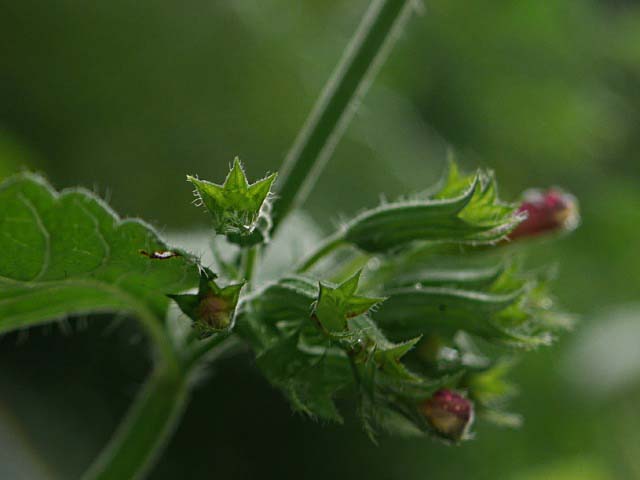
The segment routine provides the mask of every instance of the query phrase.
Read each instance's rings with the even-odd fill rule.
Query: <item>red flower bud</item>
[[[524,193],[524,199],[517,213],[527,213],[527,218],[519,224],[509,235],[511,240],[523,237],[530,237],[559,230],[568,231],[574,229],[579,221],[577,202],[574,196],[554,188],[545,191],[537,190],[529,190]]]
[[[473,422],[474,414],[473,403],[462,395],[452,390],[447,389],[443,389],[438,391],[420,405],[421,411],[431,426],[442,436],[450,440],[457,441],[463,439],[467,434]]]

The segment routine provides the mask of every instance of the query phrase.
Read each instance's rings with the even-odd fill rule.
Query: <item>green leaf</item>
[[[99,312],[127,312],[149,319],[155,317],[159,326],[167,311],[168,301],[166,294],[193,288],[198,280],[198,267],[195,260],[184,252],[169,248],[150,226],[138,220],[122,220],[101,200],[89,192],[77,189],[57,193],[39,175],[23,174],[8,179],[0,185],[0,262],[0,333],[31,326],[72,315]]]
[[[200,338],[205,338],[215,333],[228,330],[232,327],[239,298],[244,282],[229,285],[222,288],[216,284],[213,273],[203,269],[201,273],[199,289],[197,294],[189,294],[169,295],[186,315],[193,320],[193,327],[198,334]]]
[[[307,277],[287,277],[254,294],[244,307],[236,329],[246,338],[256,351],[258,364],[269,381],[283,392],[294,409],[315,418],[338,421],[342,418],[335,405],[336,396],[355,390],[358,401],[358,413],[366,432],[374,439],[380,431],[413,435],[433,432],[420,407],[435,391],[443,387],[467,390],[477,404],[479,416],[512,423],[518,418],[501,410],[501,402],[513,392],[502,378],[505,371],[500,360],[494,363],[480,354],[469,336],[459,332],[468,332],[497,343],[526,348],[546,342],[550,328],[543,314],[551,311],[545,281],[524,280],[513,265],[484,272],[463,285],[482,284],[482,291],[445,287],[404,288],[387,291],[391,296],[373,315],[381,327],[367,314],[346,316],[348,302],[357,292],[359,273],[339,285],[327,285],[325,295],[332,299],[323,309],[323,318],[333,320],[338,329],[329,333],[310,320],[314,299],[322,299],[321,287]],[[449,351],[456,351],[457,359],[435,365],[422,359],[421,347],[415,348],[422,333],[432,335],[442,333],[452,342]],[[444,277],[449,281],[449,271]]]
[[[320,282],[318,298],[315,303],[312,318],[316,319],[327,332],[340,332],[345,330],[347,326],[347,320],[362,314],[366,312],[374,306],[386,300],[380,297],[368,297],[360,296],[355,294],[359,282],[361,271],[358,271],[351,277],[346,280],[338,286],[334,286]]]
[[[282,336],[300,329],[304,323],[316,331],[317,329],[309,319],[312,304],[317,295],[318,288],[316,283],[303,277],[287,277],[270,284],[253,295],[250,301],[243,305],[238,315],[235,331],[251,344],[254,350],[259,353],[271,347],[281,340]]]
[[[389,252],[419,241],[455,242],[473,244],[490,244],[502,239],[523,219],[516,213],[516,207],[498,200],[496,183],[491,172],[478,172],[475,176],[459,178],[459,173],[450,174],[450,179],[436,196],[426,199],[421,198],[384,204],[375,209],[366,211],[359,215],[346,226],[344,236],[345,240],[368,252]]]
[[[339,299],[328,304],[326,311],[346,327],[340,331],[328,335],[311,320],[311,306],[319,294],[319,287],[311,280],[304,277],[288,277],[270,285],[254,295],[240,311],[235,331],[248,341],[256,352],[258,365],[272,384],[282,390],[294,409],[314,417],[336,421],[342,420],[334,404],[335,396],[357,383],[363,405],[371,398],[379,396],[387,401],[411,394],[412,402],[427,395],[427,383],[413,375],[401,362],[402,357],[411,349],[418,339],[395,344],[387,340],[371,319],[363,315],[348,318],[345,312],[352,310],[349,302],[355,295],[359,276],[355,275],[339,286],[327,285],[329,298]],[[368,394],[360,382],[370,380],[373,391]],[[374,429],[377,421],[369,419],[367,428]],[[356,310],[361,311],[365,302],[358,302]],[[365,409],[371,413],[373,407]]]
[[[280,388],[289,400],[294,410],[304,413],[310,416],[332,421],[341,422],[342,418],[335,405],[334,399],[337,393],[352,382],[352,373],[344,352],[338,349],[332,348],[326,344],[316,344],[314,349],[309,349],[302,346],[300,336],[295,333],[287,337],[283,337],[276,345],[257,356],[257,362],[262,371],[272,384]]]
[[[267,286],[252,297],[239,312],[235,331],[250,344],[256,354],[257,364],[270,383],[281,390],[290,402],[293,409],[313,417],[331,421],[343,421],[334,403],[334,396],[346,386],[353,382],[351,367],[343,350],[331,344],[328,338],[320,332],[310,318],[311,306],[318,293],[317,283],[303,277],[288,277]]]
[[[242,245],[250,245],[267,240],[271,222],[268,211],[270,207],[267,200],[272,185],[276,178],[276,172],[252,184],[248,182],[240,161],[236,156],[232,167],[223,184],[219,185],[211,182],[200,180],[192,176],[187,176],[187,180],[195,186],[195,193],[210,213],[213,219],[213,226],[217,234],[226,235],[229,241]]]

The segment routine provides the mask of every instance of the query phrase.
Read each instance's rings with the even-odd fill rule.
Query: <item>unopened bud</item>
[[[236,303],[235,299],[228,299],[210,292],[201,299],[196,310],[198,321],[202,322],[205,326],[215,330],[220,330],[228,328],[231,323],[231,319],[235,309]]]
[[[473,422],[474,414],[473,403],[459,393],[448,389],[441,389],[434,394],[420,405],[421,411],[434,430],[443,437],[453,441],[458,441],[464,438],[467,434]]]
[[[232,284],[222,288],[218,286],[214,280],[215,275],[202,273],[198,294],[167,295],[177,303],[182,311],[193,320],[193,327],[202,339],[214,333],[229,329],[232,325],[235,313],[243,283]]]
[[[578,205],[574,196],[558,189],[550,189],[546,191],[532,190],[525,192],[523,201],[517,213],[527,213],[527,218],[521,222],[509,236],[511,240],[523,237],[530,237],[555,231],[566,231],[573,230],[579,223]]]

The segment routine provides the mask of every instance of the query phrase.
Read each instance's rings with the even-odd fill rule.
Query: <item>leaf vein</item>
[[[28,208],[34,218],[35,222],[42,234],[45,242],[45,249],[41,268],[39,272],[32,280],[37,281],[43,277],[48,270],[51,256],[51,237],[42,220],[41,216],[31,201],[20,192],[18,195],[19,200]]]

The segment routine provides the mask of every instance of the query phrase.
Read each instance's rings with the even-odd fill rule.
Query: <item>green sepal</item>
[[[344,342],[355,357],[356,362],[363,362],[365,358],[372,357],[375,362],[377,368],[388,374],[390,378],[401,380],[409,380],[417,381],[421,379],[413,374],[401,363],[401,359],[420,341],[421,337],[416,337],[409,340],[397,343],[389,341],[372,320],[364,314],[349,320],[348,325],[350,342]]]
[[[416,242],[430,241],[480,245],[491,244],[503,239],[525,218],[517,213],[517,206],[499,201],[496,183],[492,172],[479,171],[474,175],[462,177],[456,166],[452,162],[447,179],[437,192],[426,198],[419,196],[407,200],[385,203],[374,209],[363,212],[346,225],[344,233],[344,240],[365,251],[375,253],[386,253],[405,248]]]
[[[347,320],[367,312],[374,306],[384,301],[384,297],[368,297],[356,295],[356,292],[361,274],[360,270],[351,277],[346,280],[338,286],[333,286],[320,282],[318,297],[313,307],[312,318],[326,331],[330,333],[343,332],[347,327]]]
[[[218,286],[215,280],[215,274],[204,269],[201,274],[198,294],[167,295],[174,300],[183,313],[193,320],[193,328],[200,338],[205,338],[215,333],[228,330],[232,328],[240,293],[245,282],[233,284],[223,287]]]
[[[428,197],[436,199],[441,199],[459,195],[466,189],[473,178],[473,176],[462,174],[453,153],[449,152],[447,159],[447,168],[439,183],[436,187],[434,192],[430,193]]]
[[[408,370],[401,362],[401,358],[409,352],[419,341],[421,337],[416,337],[416,338],[384,348],[378,348],[375,353],[375,357],[376,361],[381,368],[399,377],[414,380],[420,379]]]
[[[250,185],[240,161],[237,156],[230,171],[222,185],[198,179],[192,176],[187,176],[187,180],[194,185],[196,195],[212,216],[214,230],[219,234],[226,235],[230,242],[245,246],[265,242],[268,238],[268,234],[271,224],[268,198],[272,185],[278,175],[274,173]]]

